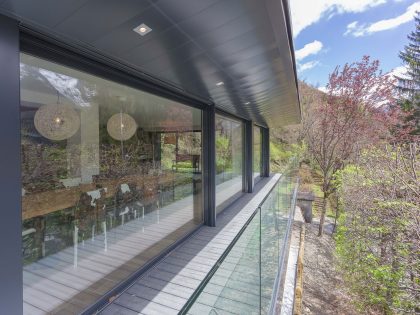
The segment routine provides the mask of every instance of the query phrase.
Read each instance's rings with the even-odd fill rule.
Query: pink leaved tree
[[[394,85],[389,76],[383,74],[379,69],[379,64],[377,60],[371,61],[369,56],[364,56],[361,61],[349,64],[345,64],[342,68],[338,67],[330,74],[326,94],[311,106],[310,114],[304,118],[303,131],[308,146],[308,150],[316,166],[320,171],[322,178],[323,201],[322,205],[319,230],[319,236],[322,236],[327,206],[327,200],[334,191],[333,181],[336,173],[348,163],[355,159],[361,150],[380,141],[386,141],[397,134],[392,132],[397,124],[401,113],[396,105]],[[399,131],[398,136],[403,136],[405,132]]]

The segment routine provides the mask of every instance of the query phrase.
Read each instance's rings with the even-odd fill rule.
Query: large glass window
[[[218,213],[225,208],[229,203],[238,198],[243,191],[243,131],[243,123],[220,115],[216,115],[216,180],[216,209]]]
[[[23,278],[24,314],[74,314],[79,312],[177,240],[191,231],[203,221],[201,190],[201,111],[187,106],[41,59],[21,54],[21,121]],[[224,165],[226,175],[239,167],[232,159]],[[229,137],[233,137],[233,130],[229,129]]]
[[[258,126],[254,126],[253,129],[253,142],[254,140],[253,147],[253,174],[254,182],[258,181],[260,179],[262,172],[262,137],[261,128]]]

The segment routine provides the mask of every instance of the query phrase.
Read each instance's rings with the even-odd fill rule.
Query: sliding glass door
[[[254,183],[255,183],[261,178],[262,172],[262,136],[261,127],[254,125],[253,128],[253,173]]]
[[[244,153],[244,125],[241,121],[233,119],[217,114],[215,119],[216,123],[215,127],[216,137],[216,211],[218,213],[243,193]]]
[[[201,190],[202,182],[201,167],[201,111],[196,109],[67,67],[21,53],[21,131],[22,217],[24,310],[25,314],[74,314],[81,311],[169,246],[191,231],[203,221]],[[241,168],[241,162],[226,156],[223,172],[232,179]],[[236,131],[230,127],[226,136],[230,139],[236,138]],[[239,148],[230,146],[231,153]]]

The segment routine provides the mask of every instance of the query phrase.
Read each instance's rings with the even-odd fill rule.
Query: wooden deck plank
[[[205,265],[198,263],[190,261],[187,261],[170,256],[165,259],[165,263],[166,262],[173,265],[184,268],[195,270],[206,272],[206,273],[209,272],[212,266],[210,265]]]
[[[78,290],[63,285],[42,277],[24,271],[25,278],[24,276],[23,282],[25,286],[23,290],[24,291],[31,289],[43,291],[49,293],[53,296],[63,299],[65,299],[76,294]]]
[[[190,245],[181,247],[178,251],[181,254],[192,255],[196,256],[197,255],[201,255],[204,257],[212,258],[213,257],[217,259],[218,259],[223,252],[223,250],[219,249],[215,249],[211,247],[209,247],[201,248],[193,244]]]
[[[43,259],[39,264],[48,268],[53,272],[61,272],[80,278],[84,279],[88,281],[94,281],[99,278],[104,277],[106,273],[96,271],[88,269],[80,268],[75,269],[73,266],[68,263],[64,262],[60,260],[54,259],[54,257],[47,257],[47,259]]]
[[[68,300],[69,296],[71,297],[77,295],[78,290],[42,277],[36,275],[28,272],[24,271],[24,277],[23,279],[25,288],[23,289],[24,293],[27,290],[38,290],[51,295],[52,296],[59,298],[63,300]],[[77,299],[73,299],[71,302],[82,307],[87,303],[93,299],[98,297],[87,292],[82,296]]]
[[[30,302],[25,308],[46,313],[54,309],[59,304],[70,300],[75,295],[83,305],[85,297],[79,292],[86,292],[86,300],[93,300],[88,289],[99,281],[107,281],[108,274],[114,274],[110,283],[123,279],[145,262],[150,255],[139,255],[145,250],[158,245],[163,248],[176,240],[166,238],[173,232],[184,227],[187,221],[193,218],[193,198],[190,196],[159,209],[159,221],[157,209],[146,214],[144,219],[130,220],[123,225],[113,227],[107,231],[107,251],[105,251],[105,238],[103,234],[95,235],[95,240],[86,240],[78,245],[77,267],[73,266],[74,258],[74,248],[70,247],[24,267],[24,294]],[[141,278],[113,303],[103,310],[103,314],[161,314],[165,311],[174,310],[175,315],[204,278],[220,256],[232,241],[264,196],[264,191],[268,190],[276,180],[271,178],[261,184],[261,191],[232,205],[232,211],[225,211],[217,215],[217,228],[203,227],[182,245],[169,254],[163,261]],[[238,243],[236,249],[232,251],[231,258],[227,260],[225,269],[217,279],[217,285],[225,283],[229,273],[237,268],[246,268],[240,263],[241,251],[247,246]],[[230,190],[229,183],[224,183],[226,195]],[[242,257],[244,263],[247,257]],[[134,300],[137,304],[134,308]],[[181,229],[178,233],[183,233]],[[118,276],[114,273],[118,271]]]
[[[209,253],[200,255],[195,255],[190,253],[178,252],[178,251],[173,253],[169,256],[177,258],[182,259],[187,262],[190,261],[210,265],[208,266],[213,266],[217,261],[217,257],[213,256]]]
[[[31,291],[26,291],[23,301],[36,307],[44,311],[48,311],[51,307],[55,307],[60,305],[65,301],[42,291],[38,290],[29,290]]]
[[[154,272],[148,276],[169,282],[182,285],[191,288],[195,288],[199,285],[201,281],[190,277],[185,277],[187,276],[173,274],[165,271],[159,270],[154,270]]]
[[[148,277],[144,278],[138,280],[132,287],[130,287],[127,291],[138,286],[146,287],[150,288],[171,294],[182,298],[187,299],[193,294],[194,290],[190,288],[180,285],[168,282],[154,278]]]
[[[207,274],[207,273],[203,271],[199,271],[191,269],[185,268],[181,268],[178,266],[166,263],[167,262],[162,262],[156,266],[156,269],[174,274],[183,276],[188,277],[192,279],[202,280]]]
[[[138,315],[138,312],[131,310],[117,304],[111,304],[107,309],[102,312],[103,315]]]
[[[31,268],[25,267],[24,266],[24,270],[29,271],[37,275],[51,280],[55,282],[63,284],[67,286],[72,287],[78,290],[88,287],[92,283],[86,280],[71,276],[64,273],[51,273],[51,269],[38,264],[39,265],[32,265]]]
[[[134,311],[138,312],[142,314],[156,314],[160,315],[165,314],[176,314],[178,313],[176,309],[152,302],[146,299],[126,293],[124,293],[116,299],[114,303],[125,307]]]
[[[34,306],[24,301],[23,304],[23,314],[26,315],[41,315],[45,314],[45,311]]]
[[[167,307],[157,303],[151,302],[149,303],[148,303],[146,307],[142,309],[140,314],[143,315],[163,315],[161,314],[170,315],[177,315],[178,313],[178,311]]]
[[[108,272],[115,269],[115,265],[111,265],[106,262],[107,261],[101,260],[97,260],[93,259],[89,256],[85,258],[80,259],[80,255],[79,257],[78,264],[78,268],[83,268],[87,270],[94,270],[99,271],[99,270],[106,274]],[[74,260],[73,254],[68,254],[63,252],[59,254],[61,255],[54,255],[54,259],[62,261],[70,265],[74,268],[73,264]]]
[[[234,204],[231,211],[224,211],[217,216],[217,228],[203,227],[183,244],[177,248],[166,257],[156,266],[136,281],[134,285],[127,289],[115,303],[144,314],[151,309],[150,305],[159,305],[166,302],[156,297],[160,292],[187,299],[198,286],[235,237],[239,231],[276,181],[278,177],[260,181],[261,190],[255,195],[244,201]],[[204,314],[209,312],[214,306],[219,314],[228,314],[254,310],[256,308],[253,298],[260,296],[253,294],[260,289],[254,282],[255,278],[252,275],[253,269],[247,264],[255,262],[247,252],[252,251],[252,235],[244,235],[236,245],[220,268],[213,284],[207,288],[206,295],[208,303],[197,304],[203,313],[193,311],[194,314]],[[233,274],[238,271],[250,276],[250,279],[242,279]],[[232,301],[237,303],[232,310],[224,309],[224,305],[229,305]],[[125,295],[131,293],[143,300],[130,299]],[[215,306],[211,304],[217,300],[219,305]],[[170,310],[166,310],[167,314],[172,314]],[[221,291],[227,295],[220,296]],[[242,301],[246,303],[241,306]],[[184,288],[185,292],[179,289]]]
[[[138,285],[132,287],[126,291],[126,293],[152,301],[152,300],[156,303],[175,309],[179,311],[184,305],[187,302],[188,298],[184,298],[159,290],[137,284]]]

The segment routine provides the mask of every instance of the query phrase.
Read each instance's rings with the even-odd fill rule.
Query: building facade
[[[0,4],[0,95],[1,193],[0,247],[2,251],[0,274],[0,314],[87,314],[105,303],[204,226],[216,227],[219,214],[252,191],[260,178],[269,177],[269,128],[299,122],[300,115],[295,66],[287,1],[208,0],[78,1],[58,1],[2,0]]]

